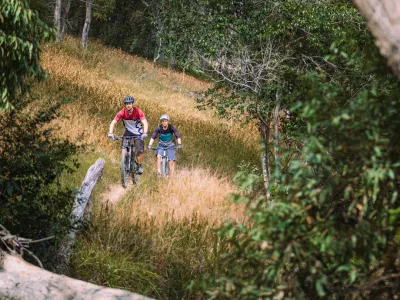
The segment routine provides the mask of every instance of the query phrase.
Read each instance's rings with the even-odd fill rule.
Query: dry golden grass
[[[127,193],[136,193],[134,198],[127,196],[125,200],[118,203],[117,208],[120,212],[119,217],[124,220],[128,217],[133,223],[139,220],[145,222],[154,219],[154,224],[161,228],[167,223],[171,221],[181,221],[187,219],[192,219],[195,214],[197,220],[207,220],[210,226],[218,226],[227,220],[235,222],[244,222],[245,205],[231,204],[227,194],[232,193],[237,191],[236,187],[225,178],[218,178],[217,174],[209,170],[193,167],[191,168],[185,168],[177,172],[173,178],[161,179],[154,183],[155,189],[138,192],[133,186]],[[113,195],[108,193],[102,198],[105,200],[112,199]]]
[[[94,146],[96,152],[108,155],[117,173],[120,156],[120,148],[113,145],[106,138],[110,122],[115,114],[122,106],[122,98],[128,94],[134,95],[136,100],[135,104],[155,121],[161,113],[168,112],[174,121],[183,122],[189,128],[207,127],[209,132],[213,133],[213,128],[224,126],[231,137],[247,141],[257,146],[258,134],[253,123],[244,127],[230,121],[219,120],[213,111],[199,111],[196,107],[196,101],[185,92],[192,91],[205,91],[210,85],[185,74],[158,67],[156,74],[152,63],[137,57],[128,55],[118,50],[105,47],[96,42],[92,42],[90,51],[83,56],[78,39],[67,37],[63,45],[51,44],[45,45],[42,57],[42,64],[49,74],[52,82],[67,89],[72,87],[77,92],[73,102],[63,106],[62,117],[53,123],[61,128],[60,132],[72,140],[83,136],[84,141]],[[195,215],[206,218],[213,225],[218,225],[227,220],[238,221],[243,219],[244,207],[230,203],[225,194],[236,191],[235,187],[227,178],[196,165],[191,169],[180,170],[174,180],[167,180],[164,184],[157,183],[155,190],[144,188],[138,196],[136,190],[134,199],[128,192],[123,206],[115,206],[121,216],[128,214],[133,223],[138,217],[145,222],[151,219],[161,226],[170,220],[190,219]],[[153,186],[156,179],[145,174],[140,185],[144,187]],[[196,140],[202,132],[192,132],[192,136],[185,136],[183,143]],[[153,168],[153,158],[147,155],[145,163],[145,169]],[[149,130],[153,130],[154,124],[150,124]]]
[[[93,42],[98,49],[91,59],[95,63],[89,64],[85,58],[80,58],[62,51],[57,45],[51,44],[46,45],[42,58],[42,64],[54,80],[75,85],[78,90],[84,90],[88,95],[95,94],[100,97],[96,104],[99,110],[107,109],[117,111],[122,105],[123,96],[130,94],[135,96],[137,106],[141,108],[147,115],[155,111],[159,114],[165,112],[170,114],[173,120],[180,120],[192,123],[203,123],[210,126],[223,125],[230,127],[229,134],[234,138],[240,138],[256,144],[258,140],[257,130],[254,123],[244,126],[233,121],[219,120],[214,111],[200,111],[196,108],[197,102],[185,92],[192,91],[205,91],[210,85],[185,74],[167,69],[158,67],[155,73],[153,63],[137,57],[128,55],[119,50],[105,47],[97,42]],[[69,36],[64,42],[77,48],[79,47],[79,41]]]

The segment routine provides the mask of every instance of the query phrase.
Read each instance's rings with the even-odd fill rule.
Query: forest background
[[[229,121],[218,120],[210,111],[208,123],[201,122],[200,112],[191,111],[188,118],[176,117],[186,136],[195,131],[182,158],[182,165],[207,167],[209,174],[199,170],[198,183],[235,174],[235,181],[242,188],[232,198],[239,206],[209,203],[222,211],[213,221],[195,209],[180,219],[167,215],[161,220],[153,216],[120,214],[135,205],[130,198],[120,206],[97,204],[92,224],[87,224],[74,253],[71,275],[97,284],[128,289],[148,296],[167,299],[188,298],[352,298],[394,298],[399,292],[400,263],[399,258],[399,135],[398,131],[399,83],[380,55],[362,17],[352,3],[344,0],[218,1],[55,1],[32,1],[2,0],[0,22],[2,112],[0,126],[2,133],[0,140],[1,165],[0,174],[1,202],[0,223],[15,234],[36,238],[52,235],[61,237],[69,227],[69,214],[73,199],[71,187],[78,182],[83,168],[99,153],[110,152],[109,162],[118,157],[117,148],[107,148],[95,134],[65,140],[55,126],[65,127],[58,117],[62,111],[69,111],[71,120],[79,114],[99,126],[111,118],[122,98],[118,96],[133,82],[148,87],[160,86],[156,92],[193,93],[201,109],[210,109]],[[35,250],[50,270],[54,267],[53,253],[58,249],[59,238],[36,246]],[[202,80],[187,79],[186,83],[171,85],[160,74],[173,79],[188,74]],[[156,116],[166,109],[153,101],[142,105]],[[144,183],[135,199],[163,187]],[[123,88],[106,85],[114,76],[127,81]],[[111,167],[101,183],[115,181],[116,169]],[[162,192],[150,194],[149,199],[162,199]],[[201,152],[205,157],[195,157],[203,147],[214,150]],[[103,45],[117,48],[135,57],[107,48]],[[84,69],[69,73],[69,67],[78,69],[81,63]],[[197,174],[189,169],[189,182]],[[167,103],[169,108],[183,104],[176,102]],[[248,212],[243,219],[243,204]],[[113,65],[105,63],[114,56]],[[49,75],[40,66],[40,58]],[[35,84],[32,79],[44,79]]]

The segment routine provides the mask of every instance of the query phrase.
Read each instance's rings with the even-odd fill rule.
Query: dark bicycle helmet
[[[129,103],[134,103],[135,99],[131,96],[125,96],[124,99],[124,104]]]

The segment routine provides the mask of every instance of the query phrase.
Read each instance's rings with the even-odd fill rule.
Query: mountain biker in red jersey
[[[156,153],[157,159],[157,175],[161,175],[161,159],[163,148],[168,148],[167,155],[168,153],[168,162],[171,176],[174,174],[176,157],[175,154],[175,144],[173,140],[173,136],[175,136],[178,144],[178,148],[182,148],[181,141],[181,137],[179,133],[175,127],[171,124],[169,124],[170,118],[168,114],[163,114],[160,118],[161,123],[154,131],[149,142],[148,148],[151,149],[153,143],[155,139],[159,136],[159,141]]]
[[[124,123],[125,129],[123,136],[140,136],[140,138],[134,140],[135,147],[138,160],[138,171],[140,175],[144,172],[142,167],[144,147],[144,140],[147,136],[148,127],[148,123],[144,114],[138,107],[134,107],[134,103],[135,99],[131,96],[126,96],[124,99],[124,103],[125,107],[120,111],[116,115],[113,121],[111,122],[108,137],[112,139],[114,138],[113,132],[114,128],[118,121],[122,119]],[[126,152],[126,148],[123,147],[122,153]]]

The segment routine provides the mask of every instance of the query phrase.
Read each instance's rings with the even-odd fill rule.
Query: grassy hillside
[[[75,173],[65,175],[62,179],[62,184],[73,187],[79,187],[89,166],[100,156],[107,160],[102,180],[97,184],[92,198],[94,205],[91,226],[80,236],[73,258],[73,276],[102,285],[127,289],[161,299],[176,299],[184,297],[200,297],[195,291],[187,292],[186,287],[190,280],[200,277],[205,269],[216,270],[221,263],[219,255],[225,244],[218,239],[214,229],[227,220],[244,221],[244,206],[231,203],[226,194],[238,190],[231,179],[240,166],[257,167],[259,162],[258,147],[258,133],[253,125],[242,126],[233,122],[218,119],[213,111],[197,111],[195,99],[190,96],[190,92],[206,90],[210,85],[184,74],[161,68],[154,69],[153,64],[140,58],[127,55],[118,50],[107,48],[93,41],[86,52],[82,51],[78,40],[68,37],[62,45],[49,44],[44,47],[42,62],[50,77],[35,88],[32,93],[44,102],[71,96],[71,101],[63,107],[62,116],[52,125],[58,127],[59,134],[85,146],[78,157],[82,167]],[[107,140],[109,124],[122,105],[123,97],[129,94],[136,98],[135,104],[143,110],[149,120],[151,132],[157,126],[159,116],[163,113],[171,114],[172,122],[181,132],[184,149],[178,155],[178,171],[174,179],[158,180],[155,175],[155,155],[146,150],[144,167],[145,171],[138,186],[130,186],[126,191],[119,186],[120,143]],[[122,124],[118,124],[116,134],[122,134]]]

